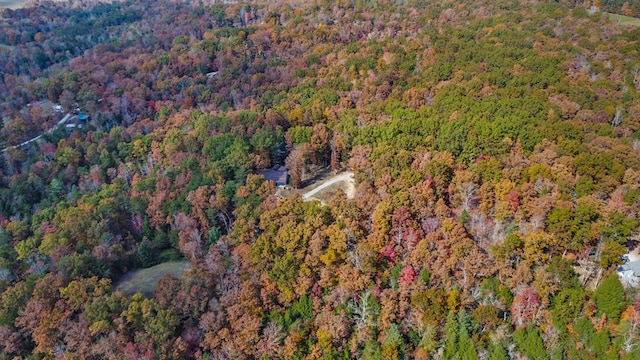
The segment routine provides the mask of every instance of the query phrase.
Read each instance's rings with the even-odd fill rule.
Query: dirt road
[[[328,179],[322,183],[317,187],[302,195],[303,200],[306,200],[321,191],[337,183],[342,182],[346,182],[349,184],[348,191],[346,191],[348,198],[353,198],[355,190],[355,186],[353,178],[354,175],[353,172],[345,172]]]
[[[18,148],[40,139],[44,134],[40,134],[40,135],[16,145],[12,146],[10,146],[1,150],[0,149],[0,153],[4,153],[5,152],[10,148]],[[48,130],[47,133],[50,134],[56,129],[60,126],[64,124],[70,119],[72,118],[72,114],[68,113],[53,127]]]

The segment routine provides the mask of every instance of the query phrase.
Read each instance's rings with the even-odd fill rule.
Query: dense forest
[[[419,0],[260,1],[246,2],[124,0],[117,2],[39,2],[35,7],[4,11],[0,20],[0,328],[0,359],[408,359],[640,359],[640,294],[637,283],[622,281],[615,270],[640,240],[640,28],[619,26],[603,11],[586,11],[591,2]],[[287,166],[292,188],[306,186],[317,169],[354,172],[355,196],[340,192],[324,203],[280,191],[259,172],[277,165]],[[133,270],[180,259],[192,266],[181,278],[163,277],[151,297],[117,290],[118,281]],[[53,128],[66,115],[80,111],[91,116],[86,126]],[[612,5],[634,15],[637,2],[601,1],[598,6]],[[23,146],[13,146],[42,134],[42,138]]]

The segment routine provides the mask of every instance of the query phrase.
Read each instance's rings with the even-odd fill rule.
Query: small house
[[[271,169],[262,171],[259,173],[264,176],[265,180],[274,182],[277,187],[283,187],[287,185],[288,177],[288,171],[284,166],[280,165],[279,166],[275,166]]]
[[[617,272],[621,282],[626,286],[635,287],[640,284],[640,259],[635,261],[631,261],[624,264],[618,267]]]

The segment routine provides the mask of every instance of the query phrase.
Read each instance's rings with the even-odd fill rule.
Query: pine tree
[[[621,313],[626,306],[626,303],[624,289],[616,273],[613,273],[603,280],[599,287],[595,290],[594,299],[597,307],[599,311],[606,314],[607,318],[617,323],[619,321]]]
[[[372,340],[370,340],[365,343],[365,346],[362,353],[362,358],[364,359],[381,360],[383,359],[380,348],[379,344]]]
[[[519,329],[514,332],[514,340],[520,352],[532,360],[540,360],[548,358],[546,352],[539,330],[532,326]]]
[[[464,360],[478,360],[478,354],[473,342],[470,337],[473,327],[472,319],[466,311],[460,311],[458,314],[458,320],[459,332],[458,336],[459,340],[458,349],[458,358]]]
[[[502,345],[498,343],[494,343],[492,342],[489,346],[489,351],[488,360],[509,360],[508,355],[506,351]]]
[[[214,226],[209,230],[207,238],[207,242],[206,245],[209,246],[209,245],[217,243],[217,242],[221,236],[220,230]]]
[[[458,322],[456,321],[456,317],[453,312],[449,312],[445,325],[445,332],[446,340],[444,352],[444,357],[448,359],[454,358],[457,352],[458,348]]]
[[[462,360],[478,360],[478,354],[473,342],[466,331],[461,331],[460,338],[459,342],[458,358]]]
[[[478,354],[470,335],[473,331],[474,326],[472,318],[464,311],[460,311],[456,316],[453,312],[449,312],[445,326],[445,330],[446,340],[444,352],[444,357],[448,359],[455,359],[474,360],[478,359]]]
[[[608,329],[604,329],[594,335],[590,343],[595,353],[599,357],[603,357],[610,345],[610,335]]]
[[[136,259],[138,263],[141,267],[146,268],[151,266],[155,264],[155,259],[152,248],[148,244],[145,240],[139,244],[136,255]]]
[[[555,297],[555,305],[553,311],[553,319],[559,327],[573,322],[582,310],[584,302],[584,291],[580,288],[568,288],[560,291]]]

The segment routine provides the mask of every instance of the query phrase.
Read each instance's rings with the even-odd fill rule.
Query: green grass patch
[[[617,22],[621,25],[625,25],[640,26],[640,19],[632,17],[615,14],[609,13],[609,17],[612,22]]]
[[[5,8],[15,9],[29,6],[33,6],[36,2],[33,0],[0,0],[0,9]],[[55,2],[60,2],[65,0],[52,0]]]
[[[320,200],[324,204],[329,203],[335,196],[338,190],[341,190],[346,193],[348,192],[348,185],[345,180],[341,182],[336,183],[320,191],[311,197],[310,199],[316,199]]]
[[[125,275],[119,282],[116,287],[116,289],[121,291],[128,295],[132,295],[139,292],[148,297],[152,297],[159,280],[163,278],[166,274],[179,279],[182,277],[183,273],[191,267],[188,261],[181,261],[179,262],[167,262],[148,268],[135,270]]]
[[[0,51],[8,51],[14,48],[14,46],[9,45],[2,43],[0,43]],[[1,10],[1,6],[0,8]]]
[[[0,0],[0,8],[10,8],[14,9],[26,5],[27,1],[21,0]]]
[[[612,13],[602,12],[608,15],[610,20],[613,22],[617,22],[619,24],[623,26],[625,25],[640,26],[640,18],[636,18],[617,14]],[[599,11],[596,11],[588,8],[587,12],[591,15],[592,15]]]

